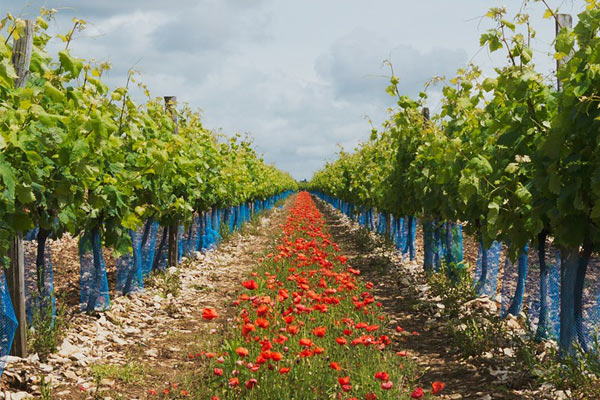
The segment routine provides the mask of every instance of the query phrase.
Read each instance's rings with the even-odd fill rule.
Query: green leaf
[[[22,204],[26,205],[32,203],[36,200],[36,198],[31,187],[32,186],[22,185],[18,185],[16,188],[16,194],[17,198]]]
[[[80,74],[83,67],[83,64],[81,60],[74,58],[70,55],[68,50],[62,50],[58,52],[60,62],[63,69],[67,72],[69,72],[72,79],[76,79]]]
[[[18,77],[15,70],[13,65],[9,58],[3,58],[0,62],[0,84],[5,87],[9,88],[13,88],[15,84],[14,82]]]
[[[496,223],[499,213],[500,209],[499,205],[495,202],[488,203],[488,207],[487,222],[492,225]]]

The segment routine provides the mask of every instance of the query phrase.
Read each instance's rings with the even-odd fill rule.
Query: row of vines
[[[124,77],[122,87],[111,89],[102,81],[111,65],[82,59],[71,54],[69,48],[74,36],[86,27],[85,21],[74,18],[72,29],[65,35],[57,35],[63,44],[55,56],[49,53],[48,23],[54,18],[55,10],[42,9],[41,15],[34,21],[26,21],[8,15],[0,21],[0,252],[2,264],[9,267],[8,252],[14,237],[29,232],[27,239],[37,242],[33,257],[40,298],[52,297],[47,285],[49,262],[44,253],[47,239],[61,237],[66,234],[79,235],[82,269],[85,256],[91,259],[92,268],[88,275],[81,273],[83,309],[95,310],[103,274],[102,247],[112,248],[116,257],[139,258],[140,242],[152,242],[147,237],[163,236],[159,246],[164,246],[166,234],[169,230],[188,252],[207,247],[190,243],[201,241],[208,228],[218,229],[218,220],[227,221],[233,228],[255,211],[272,206],[280,194],[295,189],[295,180],[289,175],[264,162],[247,139],[237,136],[230,138],[203,128],[199,111],[161,98],[152,98],[147,87],[138,81],[134,70]],[[23,77],[17,75],[13,62],[21,55],[13,53],[14,43],[24,36],[29,28],[33,30],[30,64]],[[132,97],[135,86],[140,87],[147,97],[145,104],[137,104]],[[7,353],[11,341],[3,338],[2,355]],[[83,285],[88,277],[96,282],[87,290]],[[152,260],[146,260],[144,271],[153,269]],[[15,83],[26,80],[25,86]]]
[[[338,158],[316,173],[310,183],[311,190],[339,199],[357,211],[376,209],[390,222],[390,216],[407,216],[409,234],[417,217],[423,227],[425,246],[425,269],[431,273],[436,267],[439,242],[450,246],[459,228],[478,239],[480,248],[477,289],[486,288],[489,266],[504,243],[510,261],[518,265],[515,297],[523,296],[528,246],[536,249],[539,257],[538,296],[540,312],[536,335],[540,338],[548,337],[552,331],[548,314],[550,271],[555,264],[560,278],[559,343],[564,352],[572,351],[576,343],[585,348],[586,342],[584,306],[584,287],[590,259],[600,248],[600,149],[598,139],[600,130],[600,5],[596,0],[586,0],[586,9],[580,13],[575,27],[560,26],[558,12],[546,7],[545,17],[555,19],[560,28],[556,38],[554,58],[560,61],[557,74],[559,90],[552,78],[535,69],[530,44],[535,32],[527,15],[519,14],[510,19],[503,8],[492,8],[487,15],[497,26],[481,35],[480,44],[491,52],[506,51],[506,64],[496,66],[494,76],[484,76],[480,68],[471,64],[449,80],[435,78],[434,83],[444,85],[440,112],[430,117],[424,106],[428,96],[423,92],[415,100],[397,91],[398,77],[392,76],[388,92],[399,100],[381,131],[373,130],[370,138],[352,153],[341,151]],[[447,262],[458,269],[463,265],[458,258],[446,257]],[[558,255],[550,257],[550,248],[556,249]],[[521,306],[516,307],[512,312],[518,314]]]

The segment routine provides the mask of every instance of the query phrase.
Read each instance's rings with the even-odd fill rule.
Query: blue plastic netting
[[[2,373],[6,363],[7,357],[9,354],[17,327],[18,323],[13,308],[5,277],[4,269],[3,267],[0,279],[0,297],[2,310],[2,314],[0,316],[0,374]]]
[[[94,229],[86,232],[79,238],[80,274],[80,297],[81,309],[88,312],[106,310],[110,307],[109,292],[104,257],[102,253],[101,235],[99,228]]]
[[[502,285],[501,298],[501,308],[503,316],[508,314],[517,315],[521,312],[525,295],[525,286],[527,278],[528,266],[528,260],[527,251],[527,247],[521,251],[516,263],[511,262],[510,257],[505,257]]]
[[[527,308],[529,321],[538,338],[558,338],[559,332],[560,298],[560,252],[556,249],[551,249],[547,253],[545,259],[545,266],[544,273],[541,273],[539,251],[534,258],[530,256],[529,264],[530,268],[527,280],[525,290],[527,294]]]
[[[54,278],[52,261],[51,256],[51,247],[48,241],[49,232],[44,231],[40,234],[37,228],[27,234],[23,243],[24,253],[24,265],[26,314],[28,322],[31,323],[36,310],[41,318],[46,318],[48,313],[52,319],[56,316],[56,303],[54,293]]]
[[[143,291],[143,276],[142,253],[142,248],[141,244],[143,232],[135,232],[129,229],[129,234],[132,241],[132,249],[131,253],[119,257],[116,261],[116,286],[117,292],[124,295],[128,293]]]
[[[442,256],[444,258],[445,264],[449,266],[453,265],[456,267],[462,267],[463,259],[463,238],[462,227],[460,224],[449,222],[445,222],[441,230]]]
[[[480,241],[479,246],[476,266],[474,280],[475,287],[479,295],[486,295],[494,300],[497,292],[498,280],[498,271],[502,250],[502,242],[494,241],[489,249],[483,249],[483,245]]]
[[[154,251],[154,255],[151,266],[151,271],[164,271],[167,265],[168,251],[168,228],[158,225],[157,236],[156,248]]]
[[[142,229],[140,247],[141,245],[142,263],[142,268],[143,276],[148,276],[152,270],[152,266],[156,249],[156,245],[158,232],[159,223],[151,219],[148,219],[144,225]]]
[[[386,227],[387,223],[386,218],[386,214],[382,212],[378,212],[377,225],[377,232],[382,235],[385,235],[386,231]]]
[[[422,221],[423,232],[424,252],[424,269],[429,272],[438,271],[441,265],[442,259],[442,252],[441,233],[442,225],[433,220],[433,221]]]

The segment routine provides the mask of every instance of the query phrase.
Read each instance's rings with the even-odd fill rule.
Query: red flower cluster
[[[390,337],[379,333],[380,327],[376,322],[385,320],[385,316],[379,314],[379,307],[369,289],[373,288],[373,283],[363,284],[358,280],[359,270],[351,267],[348,258],[340,254],[339,248],[324,229],[324,221],[308,193],[303,192],[298,195],[282,228],[283,233],[276,246],[275,251],[259,261],[259,266],[250,279],[242,282],[243,292],[234,303],[241,309],[238,316],[240,340],[235,346],[228,345],[221,357],[221,363],[212,370],[216,394],[234,391],[243,397],[242,392],[247,390],[273,392],[273,385],[279,386],[277,395],[286,397],[285,390],[300,398],[303,389],[327,397],[332,387],[339,391],[340,398],[347,396],[371,399],[394,397],[411,392],[401,382],[404,359],[385,356],[382,352],[391,342]],[[370,363],[373,369],[370,376],[355,372],[357,360]],[[289,379],[303,382],[318,381],[319,385],[297,388],[285,383]],[[208,310],[205,318],[210,319],[212,312]],[[330,387],[323,387],[324,382],[329,382]]]

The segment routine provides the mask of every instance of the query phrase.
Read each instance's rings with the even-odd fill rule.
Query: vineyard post
[[[179,224],[176,220],[171,222],[168,228],[168,266],[171,267],[177,266],[178,262],[178,242]],[[177,100],[176,96],[164,96],[165,104],[165,108],[170,114],[172,118],[175,123],[175,128],[174,133],[177,134],[178,132],[177,121],[177,116],[175,106]]]
[[[576,296],[577,278],[580,262],[580,251],[579,246],[567,248],[560,247],[561,258],[560,275],[561,275],[560,288],[560,321],[559,344],[562,355],[572,352],[573,344],[577,337],[576,327],[577,323],[576,313],[577,303]],[[568,14],[557,14],[555,22],[556,33],[557,37],[562,28],[572,28],[572,16]],[[557,60],[557,87],[560,92],[562,88],[558,74],[558,72],[561,66],[568,61],[568,56],[561,60]]]
[[[572,28],[572,24],[573,20],[571,14],[557,14],[555,24],[555,32],[557,37],[562,28]],[[565,58],[557,60],[557,75],[559,70],[561,66],[567,62],[570,56],[565,57]],[[562,89],[560,81],[557,76],[557,86],[559,92]]]
[[[15,314],[18,323],[10,354],[20,357],[27,357],[27,328],[25,302],[24,256],[23,241],[23,233],[19,231],[13,240],[9,251],[10,263],[10,267],[7,272],[7,283]],[[25,87],[28,78],[31,58],[34,32],[34,25],[32,20],[25,20],[25,29],[20,38],[14,41],[12,61],[14,65],[17,76],[15,83],[15,88],[21,88]]]

